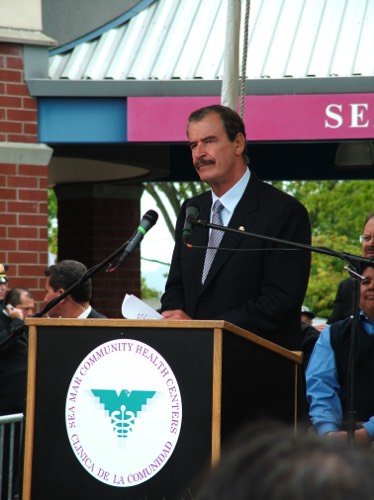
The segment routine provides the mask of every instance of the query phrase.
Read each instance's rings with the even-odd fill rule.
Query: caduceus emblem
[[[152,398],[157,391],[147,391],[135,390],[136,391],[121,390],[119,395],[115,390],[97,389],[91,389],[92,393],[98,398],[108,412],[111,419],[112,427],[118,438],[126,438],[133,429],[138,412],[141,411],[143,406],[147,404],[148,399]]]

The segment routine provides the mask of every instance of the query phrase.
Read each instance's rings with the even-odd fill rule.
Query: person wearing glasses
[[[351,408],[350,400],[352,376],[350,372],[352,325],[354,318],[349,317],[343,320],[327,326],[322,332],[317,341],[306,371],[306,379],[307,399],[310,406],[309,411],[311,422],[320,435],[347,439],[347,422]],[[374,366],[372,361],[374,353],[374,264],[364,264],[360,273],[359,312],[354,332],[356,342],[354,354],[355,365],[353,371],[353,383],[355,424],[354,437],[357,443],[370,445],[374,440]]]
[[[327,321],[327,324],[331,324],[349,317],[353,311],[352,301],[353,289],[353,279],[349,277],[339,283],[335,299],[334,299],[332,312]],[[366,258],[374,258],[374,212],[371,212],[365,219],[362,235],[360,235],[359,240],[362,246],[362,255]]]

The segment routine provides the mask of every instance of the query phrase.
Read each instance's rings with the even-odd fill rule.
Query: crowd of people
[[[279,499],[306,498],[373,498],[374,492],[372,474],[366,475],[373,466],[372,460],[342,446],[347,437],[347,416],[352,377],[349,361],[354,356],[354,402],[357,420],[354,432],[355,441],[368,448],[374,438],[374,372],[371,361],[374,353],[374,268],[369,259],[374,257],[374,213],[367,216],[361,238],[362,256],[368,258],[355,275],[342,282],[339,286],[331,315],[323,327],[312,325],[315,313],[303,305],[310,273],[311,257],[310,253],[311,231],[308,211],[297,199],[258,179],[247,158],[245,124],[236,112],[225,106],[214,105],[195,110],[188,118],[187,134],[193,165],[201,181],[212,189],[184,202],[177,217],[174,249],[160,309],[163,318],[176,320],[197,319],[220,319],[230,322],[289,350],[304,352],[304,371],[310,420],[316,435],[300,437],[275,426],[267,428],[267,432],[252,429],[222,460],[204,486],[198,498],[202,500],[225,498]],[[27,356],[27,329],[22,328],[25,318],[34,314],[34,298],[27,288],[9,288],[5,267],[0,264],[0,413],[25,412]],[[46,268],[45,301],[48,318],[106,318],[91,306],[91,280],[81,281],[88,269],[81,263],[73,260],[65,260]],[[198,214],[199,219],[212,222],[210,226],[188,223],[187,213]],[[359,308],[356,314],[352,304],[353,285],[359,292]],[[357,338],[353,354],[350,340],[353,335]],[[78,283],[71,293],[64,293]]]
[[[0,264],[0,290],[1,294],[0,311],[0,415],[26,414],[28,351],[28,330],[23,320],[34,315],[34,309],[35,305],[33,295],[29,289],[20,287],[8,288],[7,266]],[[75,260],[64,260],[45,269],[45,294],[44,301],[46,316],[52,318],[106,318],[103,314],[96,311],[91,305],[92,286],[91,279],[85,279],[87,269],[85,265]],[[11,442],[10,436],[6,428],[0,447],[0,478],[0,491],[9,491],[8,476],[5,471],[9,469],[9,456],[3,452],[2,447],[9,447]],[[21,456],[21,449],[15,448],[12,453],[13,457],[12,476],[12,498],[20,498]],[[16,427],[16,433],[20,442],[20,428]],[[64,296],[67,290],[72,291]]]
[[[34,299],[30,290],[18,287],[7,289],[8,279],[5,270],[2,274],[0,265],[0,278],[4,281],[5,291],[0,314],[0,414],[25,413],[28,345],[27,329],[23,319],[34,316]],[[47,317],[54,318],[105,318],[105,315],[98,312],[91,306],[92,284],[91,279],[84,280],[87,269],[85,265],[75,260],[64,260],[45,269],[45,292],[44,305],[52,304],[52,300],[56,300],[56,304],[45,312]],[[71,293],[59,300],[61,296],[73,286]]]

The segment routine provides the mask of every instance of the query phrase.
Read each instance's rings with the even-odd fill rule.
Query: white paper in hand
[[[150,319],[165,319],[158,312],[138,298],[133,295],[126,294],[123,301],[122,306],[122,314],[124,318],[129,319],[139,319],[143,320]]]

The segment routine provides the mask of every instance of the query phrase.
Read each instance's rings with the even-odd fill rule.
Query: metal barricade
[[[23,433],[24,415],[21,413],[9,415],[0,416],[0,500],[13,500],[20,497],[20,493],[21,471],[23,458]]]

